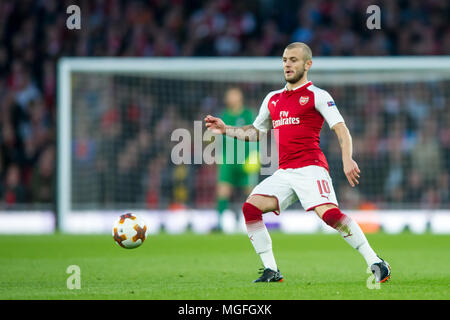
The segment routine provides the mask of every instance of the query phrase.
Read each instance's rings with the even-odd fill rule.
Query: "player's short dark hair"
[[[312,52],[309,46],[306,44],[302,42],[292,42],[294,43],[290,43],[287,47],[286,45],[285,51],[287,49],[301,48],[303,53],[303,58],[305,62],[309,60],[312,60]]]

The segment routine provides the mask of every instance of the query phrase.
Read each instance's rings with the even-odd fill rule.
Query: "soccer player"
[[[295,41],[286,47],[282,56],[284,76],[287,83],[283,89],[270,92],[263,101],[258,115],[252,125],[240,127],[228,126],[219,118],[208,115],[205,119],[205,126],[214,133],[251,141],[258,141],[261,134],[273,128],[278,136],[277,142],[279,157],[279,168],[275,173],[256,186],[247,199],[242,208],[249,237],[264,266],[263,274],[253,282],[278,282],[283,280],[273,255],[271,238],[262,219],[262,214],[271,211],[279,214],[293,203],[299,200],[306,211],[313,211],[327,224],[338,231],[347,242],[362,255],[374,274],[377,282],[383,282],[389,279],[391,273],[389,264],[378,256],[371,247],[358,224],[350,217],[340,211],[329,173],[327,160],[319,147],[319,139],[320,131],[325,120],[337,136],[342,154],[343,169],[349,183],[353,187],[359,184],[360,172],[357,164],[352,157],[352,139],[343,119],[329,93],[313,85],[307,78],[307,74],[312,64],[312,52],[306,44]]]
[[[230,200],[234,187],[244,188],[245,196],[249,195],[253,187],[257,184],[259,167],[257,167],[256,172],[250,172],[242,161],[239,164],[238,150],[245,150],[244,158],[247,158],[251,152],[257,152],[257,142],[236,141],[230,137],[224,136],[223,143],[223,164],[218,165],[217,203],[217,208],[219,215],[219,223],[217,227],[218,232],[222,230],[222,214],[228,208]],[[253,121],[254,115],[251,109],[244,107],[243,92],[237,87],[226,89],[224,100],[226,108],[219,117],[230,126],[241,126],[251,124]],[[227,160],[227,148],[233,148],[233,156],[229,155]]]

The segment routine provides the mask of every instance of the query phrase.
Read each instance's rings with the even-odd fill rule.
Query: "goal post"
[[[203,206],[213,210],[210,187],[202,187],[202,183],[211,186],[216,173],[205,167],[186,168],[166,170],[167,149],[170,145],[170,132],[181,125],[190,130],[194,127],[192,120],[203,120],[199,116],[204,112],[220,112],[223,108],[223,91],[230,86],[237,86],[243,89],[245,102],[256,113],[267,91],[280,89],[284,84],[281,58],[77,58],[63,57],[58,64],[57,153],[57,207],[58,229],[64,232],[70,230],[68,218],[79,211],[98,212],[111,212],[115,210],[145,210],[151,207],[156,210],[163,210],[170,206],[172,196],[184,199],[190,207]],[[308,77],[316,86],[329,90],[344,116],[348,115],[355,122],[348,125],[355,133],[356,147],[375,141],[364,141],[369,135],[367,126],[376,131],[377,141],[384,155],[378,164],[372,161],[366,167],[376,171],[369,176],[376,182],[364,187],[363,193],[356,195],[376,204],[379,208],[392,209],[404,208],[421,209],[421,202],[408,202],[406,195],[396,195],[396,187],[410,183],[408,170],[416,165],[421,167],[426,159],[411,160],[412,147],[418,137],[407,137],[403,151],[408,154],[407,160],[389,159],[390,136],[377,127],[372,128],[371,121],[391,121],[396,129],[403,130],[406,122],[413,122],[414,135],[418,135],[417,121],[427,118],[426,113],[437,109],[441,117],[449,112],[450,56],[408,57],[315,57]],[[330,151],[330,166],[335,165],[336,149],[329,142],[330,133],[323,133],[327,158]],[[448,175],[448,154],[441,150],[439,168]],[[438,172],[429,186],[441,188]],[[443,201],[436,208],[448,209],[448,202]],[[427,179],[427,174],[436,175],[425,170],[422,179]],[[171,195],[164,194],[169,188]]]

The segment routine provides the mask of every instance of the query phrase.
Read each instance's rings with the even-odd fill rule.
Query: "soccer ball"
[[[144,220],[134,214],[130,213],[125,214],[120,216],[115,222],[112,231],[112,235],[115,242],[122,247],[128,249],[139,247],[143,243],[147,236],[147,227]]]

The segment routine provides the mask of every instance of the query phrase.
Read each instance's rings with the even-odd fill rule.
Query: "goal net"
[[[116,58],[63,58],[59,63],[58,142],[58,215],[62,229],[64,218],[72,212],[141,209],[161,210],[179,207],[216,209],[217,165],[206,163],[202,156],[195,161],[199,151],[194,142],[202,139],[205,129],[201,122],[207,114],[218,115],[224,110],[224,92],[231,87],[239,87],[244,94],[244,103],[256,115],[267,92],[282,88],[284,84],[281,61],[277,58],[154,58],[150,59]],[[315,85],[328,91],[334,99],[353,137],[354,157],[361,170],[360,185],[355,189],[350,187],[343,173],[340,149],[335,136],[325,124],[321,134],[321,147],[329,162],[331,175],[340,205],[345,209],[379,208],[384,209],[437,208],[449,208],[450,84],[450,59],[442,57],[390,58],[319,58],[314,59],[309,78]],[[175,164],[172,158],[173,147],[180,142],[172,138],[175,129],[183,129],[192,142],[191,163]],[[209,143],[202,142],[200,154]]]

